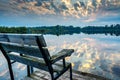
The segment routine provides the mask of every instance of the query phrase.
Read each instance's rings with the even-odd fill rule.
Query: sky
[[[120,0],[0,0],[0,25],[3,26],[30,26],[28,27],[35,26],[48,26],[63,25],[70,26],[68,25],[79,26],[100,25],[104,25],[119,24],[120,22]]]

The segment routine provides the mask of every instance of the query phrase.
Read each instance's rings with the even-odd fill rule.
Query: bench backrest
[[[36,37],[38,37],[42,46],[42,47],[46,47],[47,46],[43,36],[44,35],[38,34],[39,35],[35,34],[31,35],[33,34],[0,34],[0,41],[8,42],[20,44],[25,45],[30,45],[37,46]]]
[[[46,65],[50,66],[50,62],[49,62],[51,57],[50,56],[50,55],[47,48],[45,47],[47,46],[45,41],[43,35],[35,35],[23,34],[25,35],[21,34],[0,34],[0,43],[4,51],[1,52],[4,52],[5,51],[8,55],[10,58],[11,59],[20,61],[21,60],[25,61],[23,62],[27,61],[23,58],[25,57],[20,56],[17,56],[12,53],[11,55],[11,52],[16,52],[16,54],[25,55],[33,56],[34,57],[43,58],[44,62],[45,60]],[[27,62],[26,63],[27,63],[31,62],[29,61]],[[37,65],[36,63],[35,65]],[[34,66],[34,63],[33,64]]]

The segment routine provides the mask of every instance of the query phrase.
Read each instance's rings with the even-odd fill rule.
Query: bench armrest
[[[65,58],[66,57],[71,56],[71,54],[75,51],[72,49],[64,49],[62,50],[56,54],[51,57],[51,58],[52,63],[56,63],[55,62]]]

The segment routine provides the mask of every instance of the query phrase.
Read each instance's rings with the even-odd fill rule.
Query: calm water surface
[[[73,69],[78,70],[84,72],[86,72],[99,75],[104,77],[109,78],[113,80],[120,80],[120,36],[115,36],[107,35],[107,36],[103,34],[92,35],[82,34],[75,34],[71,35],[62,35],[58,36],[54,35],[44,35],[46,41],[51,55],[53,55],[60,51],[60,50],[65,48],[69,49],[73,49],[76,51],[71,55],[72,56],[65,59],[69,62],[72,62]],[[9,74],[7,65],[6,61],[3,56],[4,55],[0,54],[0,80],[8,80],[9,78]],[[22,64],[18,63],[14,63],[16,64],[13,64],[13,67],[16,80],[19,80],[26,75],[26,66]]]

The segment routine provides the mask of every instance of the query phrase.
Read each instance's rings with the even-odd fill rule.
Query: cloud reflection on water
[[[7,64],[7,62],[4,57],[1,53],[0,51],[0,80],[9,80],[10,79],[9,70]],[[12,65],[14,76],[16,80],[19,80],[26,75],[26,71],[24,70],[26,70],[26,66],[22,64],[15,62],[17,63],[12,64]]]
[[[21,70],[21,71],[26,69],[26,66],[22,64],[19,64],[15,67],[20,70]]]
[[[5,69],[7,70],[3,70],[1,73],[0,71],[0,75],[1,77],[5,75],[8,71],[8,69]]]
[[[118,42],[114,42],[110,41],[108,42],[104,42],[104,40],[103,36],[100,41],[98,38],[89,36],[81,36],[83,37],[76,35],[71,35],[73,36],[68,35],[64,35],[64,39],[63,36],[59,36],[59,38],[56,38],[52,37],[52,39],[49,37],[51,36],[46,36],[46,39],[49,47],[53,49],[54,50],[53,51],[60,50],[64,48],[68,48],[76,50],[75,51],[71,56],[70,58],[67,58],[68,62],[72,62],[73,69],[85,72],[87,72],[103,76],[109,78],[113,79],[117,79],[118,80],[120,77],[116,75],[120,74],[117,71],[116,73],[116,69],[120,69],[119,68],[115,66],[115,65],[119,63],[120,61],[119,56],[120,58],[120,53],[118,48],[120,47]],[[49,44],[51,40],[55,41],[57,41],[58,42],[54,42],[53,48]],[[59,45],[55,45],[58,43],[59,41]],[[50,51],[52,55],[53,55],[52,51],[51,51]],[[109,38],[110,37],[106,37],[104,38]]]

